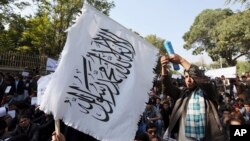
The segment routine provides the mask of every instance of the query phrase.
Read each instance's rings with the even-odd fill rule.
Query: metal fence
[[[0,55],[0,70],[9,71],[15,71],[32,70],[37,69],[40,71],[45,71],[46,64],[47,58],[47,56],[42,56],[29,54],[13,52],[1,52]]]

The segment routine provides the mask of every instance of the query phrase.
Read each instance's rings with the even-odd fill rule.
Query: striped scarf
[[[196,139],[198,141],[205,137],[205,105],[204,96],[202,90],[198,88],[193,92],[191,97],[188,103],[186,119],[185,128],[185,136],[187,137]]]

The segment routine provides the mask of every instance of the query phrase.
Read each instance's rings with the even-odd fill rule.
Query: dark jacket
[[[189,74],[194,80],[197,83],[198,87],[202,89],[204,93],[207,121],[206,119],[205,135],[205,139],[203,140],[210,141],[222,141],[224,140],[224,136],[222,131],[222,127],[219,119],[216,100],[216,93],[215,89],[208,79],[206,77],[202,77],[201,75],[196,73],[200,73],[197,66],[191,65]],[[187,105],[192,93],[192,92],[187,89],[183,89],[181,90],[176,87],[172,85],[171,80],[168,76],[162,76],[163,92],[167,95],[174,99],[175,103],[172,113],[170,117],[169,128],[168,130],[170,134],[177,133],[179,132],[179,129],[181,117],[184,113],[186,114],[187,109]]]
[[[18,95],[22,95],[24,93],[25,85],[23,81],[21,80],[19,80],[17,85],[16,87],[15,80],[12,85],[14,86],[14,93],[16,93]]]
[[[12,137],[27,136],[29,139],[29,141],[37,141],[38,139],[38,135],[39,125],[34,123],[31,123],[29,127],[27,128],[29,129],[24,130],[19,126],[16,127],[16,128],[11,134]]]

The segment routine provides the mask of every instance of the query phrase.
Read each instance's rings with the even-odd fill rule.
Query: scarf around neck
[[[187,110],[186,118],[185,123],[185,136],[187,137],[196,139],[198,141],[204,138],[205,136],[205,103],[203,91],[199,88],[198,88],[194,90],[190,99],[188,103]]]

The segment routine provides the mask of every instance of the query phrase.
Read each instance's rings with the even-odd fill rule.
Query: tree
[[[237,73],[240,74],[248,72],[250,72],[250,62],[244,61],[240,61],[238,62],[236,68],[237,66]]]
[[[14,50],[15,45],[14,44],[14,43],[9,37],[7,33],[7,31],[1,31],[0,34],[0,52],[6,52],[4,51]]]
[[[53,56],[58,56],[61,51],[65,43],[66,39],[66,34],[65,30],[70,27],[73,23],[74,20],[81,11],[82,4],[83,5],[82,0],[55,0],[51,1],[43,0],[34,0],[37,2],[35,2],[38,7],[38,12],[36,15],[41,17],[45,15],[50,19],[51,26],[53,31],[47,30],[51,32],[52,32],[53,36],[49,36],[52,38],[50,40],[55,42],[49,47],[53,48],[53,52],[54,52]],[[114,6],[113,2],[108,2],[105,0],[88,0],[88,3],[94,6],[101,11],[106,14],[108,14],[110,10]],[[50,34],[52,33],[47,33]]]
[[[37,54],[41,54],[48,55],[52,57],[57,57],[61,51],[63,47],[66,40],[66,34],[65,30],[70,27],[73,23],[74,19],[81,13],[81,8],[83,4],[83,0],[54,0],[50,1],[46,0],[33,0],[28,2],[9,0],[0,0],[0,31],[6,30],[6,32],[0,32],[0,45],[4,45],[5,48],[23,52],[31,52]],[[92,5],[98,9],[105,14],[109,14],[110,9],[115,6],[113,2],[109,2],[106,0],[88,0],[88,3]],[[25,17],[21,17],[14,9],[22,9],[29,6],[37,7],[37,11]],[[2,43],[6,38],[9,39],[8,42]],[[8,30],[3,26],[10,25]],[[11,42],[10,46],[7,45]]]
[[[147,35],[144,39],[146,40],[157,48],[159,49],[159,59],[158,59],[156,67],[154,68],[154,72],[157,76],[159,75],[161,71],[160,60],[160,56],[163,55],[167,54],[167,52],[165,48],[164,47],[164,42],[165,40],[161,38],[156,36],[157,35]],[[170,73],[173,74],[179,74],[179,72],[173,70],[172,69]],[[172,66],[168,66],[169,68]]]
[[[193,54],[198,55],[204,51],[209,53],[208,54],[214,62],[220,58],[225,58],[227,65],[232,66],[236,65],[236,61],[240,56],[247,55],[247,50],[249,50],[249,38],[250,30],[249,25],[250,19],[249,14],[249,10],[242,12],[234,14],[231,10],[227,9],[221,10],[222,9],[211,10],[207,9],[209,10],[205,10],[198,15],[195,20],[189,31],[184,34],[183,38],[185,42],[184,48],[188,50],[190,49],[194,49]]]
[[[245,10],[247,11],[240,12],[233,15],[223,20],[218,22],[218,23],[214,29],[214,32],[212,33],[213,39],[214,39],[216,48],[211,49],[210,52],[214,57],[218,57],[218,55],[225,59],[229,66],[233,66],[237,64],[237,59],[242,56],[250,57],[250,10]]]
[[[165,51],[166,54],[166,51],[163,46],[163,44],[164,40],[159,37],[158,37],[155,35],[146,35],[148,36],[144,37],[144,39],[160,50],[159,55],[163,55]],[[154,73],[156,74],[157,77],[159,75],[161,71],[160,62],[160,57],[157,62],[157,64],[154,69]]]
[[[26,23],[26,18],[22,17],[20,13],[16,12],[19,10],[22,10],[26,8],[26,7],[31,5],[30,4],[29,2],[18,1],[12,0],[0,0],[0,32],[1,30],[0,37],[0,41],[1,51],[7,51],[11,50],[12,51],[16,51],[19,46],[23,44],[20,41],[21,35],[22,37],[22,33],[25,29]]]
[[[163,44],[164,43],[164,39],[161,38],[156,36],[157,35],[148,35],[145,37],[145,41],[146,40],[152,44],[153,45],[160,50],[160,55],[162,55],[166,54],[166,51]]]
[[[32,52],[37,54],[44,55],[54,56],[58,53],[56,52],[54,52],[54,46],[55,42],[52,40],[54,37],[52,24],[47,14],[43,14],[45,15],[38,15],[31,19],[27,21],[27,27],[25,31],[23,32],[20,40],[25,43],[19,46],[18,50],[24,52]]]
[[[28,2],[19,1],[11,0],[0,0],[0,25],[2,26],[9,23],[10,17],[12,17],[14,15],[21,15],[16,13],[15,13],[14,9],[18,10],[16,9],[22,10],[26,7],[30,5],[30,3]]]
[[[1,39],[5,38],[5,41],[0,41],[0,44],[4,45],[1,47],[3,48],[2,51],[5,51],[10,50],[14,51],[23,43],[20,41],[21,35],[22,37],[22,32],[25,30],[26,26],[26,20],[19,15],[13,14],[9,17],[9,25],[8,30],[3,30],[2,34],[0,34],[0,36],[3,38]]]

